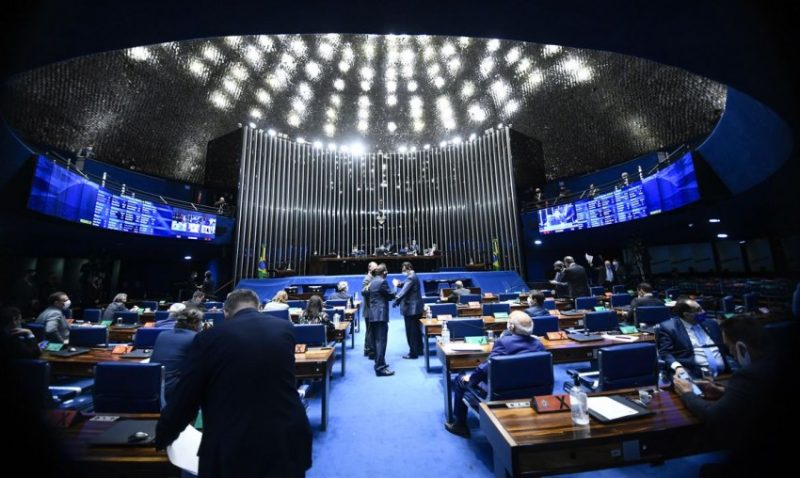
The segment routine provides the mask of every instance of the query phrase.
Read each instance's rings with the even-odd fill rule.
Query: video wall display
[[[548,234],[592,228],[634,220],[675,209],[700,199],[700,194],[691,153],[689,151],[681,158],[654,174],[619,189],[590,198],[545,208],[538,210],[539,230],[540,234]]]
[[[28,204],[29,209],[70,221],[77,222],[111,230],[154,236],[198,240],[214,240],[217,218],[215,214],[207,214],[116,194],[76,173],[60,166],[43,156],[37,158],[33,182]]]

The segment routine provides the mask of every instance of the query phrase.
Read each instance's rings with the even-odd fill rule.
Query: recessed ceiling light
[[[717,238],[719,238],[723,239],[728,238],[728,234],[724,233],[719,233],[718,235],[717,233]]]

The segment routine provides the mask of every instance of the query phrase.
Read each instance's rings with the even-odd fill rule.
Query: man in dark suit
[[[389,302],[395,295],[391,292],[385,279],[388,274],[385,264],[380,264],[373,270],[373,276],[368,289],[369,315],[369,320],[372,331],[372,345],[375,355],[375,360],[374,369],[377,376],[389,376],[394,375],[394,371],[389,368],[385,360],[385,355],[387,343],[389,312]]]
[[[258,313],[259,299],[254,291],[239,288],[229,294],[224,304],[225,322],[196,335],[190,348],[179,381],[171,399],[162,411],[156,430],[156,449],[162,449],[173,442],[202,408],[204,425],[203,435],[199,450],[199,477],[302,477],[311,465],[312,436],[307,416],[296,389],[294,348],[295,338],[292,322]],[[276,438],[265,445],[264,436]]]
[[[544,295],[539,291],[531,291],[528,297],[529,308],[525,309],[525,313],[531,317],[537,317],[546,316],[550,313],[544,308],[543,303],[545,299]]]
[[[403,356],[404,359],[414,359],[423,354],[423,346],[419,320],[422,316],[424,305],[422,299],[420,281],[413,269],[411,262],[403,262],[402,267],[402,271],[407,277],[402,286],[402,289],[396,294],[394,302],[395,306],[399,305],[401,312],[404,317],[407,340],[409,347],[409,353]],[[395,280],[395,288],[399,286],[399,281]]]
[[[563,280],[563,275],[565,267],[562,261],[559,260],[554,262],[553,266],[555,273],[554,278],[548,282],[554,286],[553,292],[556,298],[563,298],[568,296],[569,292],[567,284]]]
[[[164,368],[164,398],[166,402],[170,401],[179,380],[182,366],[192,342],[201,326],[203,314],[199,309],[184,309],[174,315],[174,328],[160,333],[156,339],[150,359],[150,363],[160,363]]]
[[[634,324],[639,323],[635,318],[636,308],[644,306],[664,306],[664,302],[659,298],[654,296],[652,286],[648,283],[642,282],[637,287],[637,297],[632,300],[630,306],[630,311],[625,313],[627,322]],[[632,316],[633,320],[629,320]]]
[[[684,371],[693,377],[701,377],[702,369],[706,368],[714,375],[730,371],[730,366],[725,356],[726,352],[719,327],[713,319],[706,319],[706,314],[697,302],[683,296],[678,298],[675,308],[675,317],[662,322],[656,330],[656,339],[659,355],[677,376],[681,376]]]
[[[363,315],[365,320],[366,334],[365,332],[364,355],[374,360],[374,355],[375,353],[372,347],[372,337],[371,324],[369,320],[369,312],[368,289],[373,276],[372,272],[377,266],[377,262],[371,261],[368,265],[368,271],[362,281],[363,311]]]
[[[562,281],[568,288],[569,297],[572,298],[589,296],[590,294],[587,275],[585,268],[577,264],[571,256],[566,256],[564,259],[565,269],[562,275]]]
[[[514,355],[524,353],[544,351],[544,347],[540,341],[532,336],[533,326],[532,319],[525,313],[521,311],[515,311],[510,314],[507,326],[510,334],[504,335],[497,339],[487,360],[483,362],[470,374],[460,374],[454,380],[454,422],[446,422],[445,427],[449,432],[464,437],[469,437],[470,433],[466,424],[467,406],[462,402],[466,392],[470,391],[466,395],[471,402],[477,400],[474,394],[485,396],[486,384],[488,380],[488,364],[492,357]]]

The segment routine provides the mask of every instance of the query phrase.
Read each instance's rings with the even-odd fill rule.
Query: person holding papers
[[[454,380],[454,422],[445,422],[445,428],[451,433],[464,437],[469,437],[470,433],[466,424],[467,406],[462,402],[465,397],[472,403],[477,401],[475,394],[485,396],[487,387],[488,373],[488,363],[494,356],[503,356],[534,352],[545,351],[544,347],[540,341],[532,336],[533,324],[531,317],[521,311],[515,311],[510,314],[507,326],[510,333],[497,339],[487,360],[483,362],[470,374],[459,374]]]

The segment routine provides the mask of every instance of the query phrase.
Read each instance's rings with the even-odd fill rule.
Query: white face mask
[[[71,305],[71,300],[68,300],[64,302],[64,304],[63,308],[65,309],[69,309]]]

